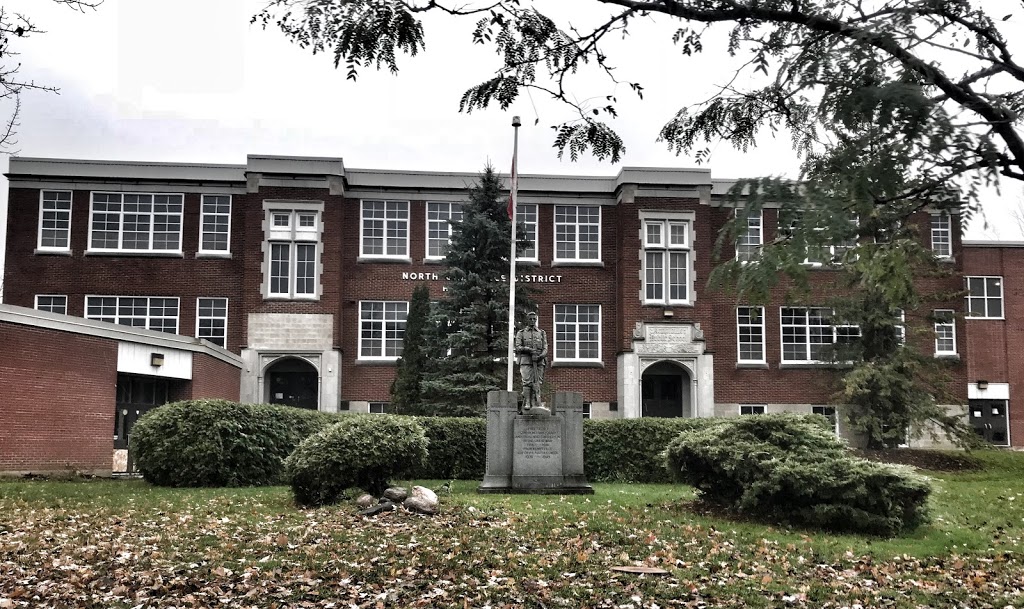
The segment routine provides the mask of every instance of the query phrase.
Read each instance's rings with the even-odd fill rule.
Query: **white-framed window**
[[[953,355],[957,354],[956,338],[955,317],[954,311],[950,309],[940,309],[933,312],[935,339],[935,355]]]
[[[738,358],[739,363],[766,363],[765,352],[764,307],[757,307],[742,306],[737,308]]]
[[[178,333],[179,301],[177,297],[98,296],[97,296],[86,296],[85,309],[85,318],[176,334]]]
[[[554,262],[589,262],[600,261],[600,239],[601,217],[600,206],[586,206],[556,205],[555,210],[555,239]]]
[[[368,410],[370,414],[387,414],[390,409],[390,402],[368,402]]]
[[[72,191],[55,191],[43,190],[40,194],[40,203],[38,245],[38,250],[66,252],[70,250],[70,232],[72,197]]]
[[[67,295],[36,295],[35,298],[34,308],[37,310],[63,314],[67,314]]]
[[[672,220],[644,219],[643,224],[643,268],[644,283],[643,290],[645,304],[687,304],[691,303],[690,292],[690,222],[685,220]]]
[[[816,414],[827,418],[830,422],[834,432],[837,437],[839,436],[838,418],[836,409],[834,406],[824,405],[812,405],[812,414]]]
[[[952,255],[952,240],[951,219],[949,213],[944,212],[940,213],[931,214],[931,248],[935,256],[939,258],[950,258]]]
[[[736,258],[739,262],[746,263],[756,261],[760,253],[760,249],[763,244],[763,211],[759,211],[758,213],[747,216],[746,225],[743,231],[738,234],[736,245]],[[737,215],[743,213],[738,210]]]
[[[93,192],[91,197],[89,243],[89,251],[98,252],[147,253],[149,252],[181,253],[181,240],[183,201],[183,194],[125,193]]]
[[[228,299],[216,297],[197,297],[196,338],[204,339],[225,349],[226,347]]]
[[[966,298],[966,315],[971,318],[994,319],[1003,319],[1003,278],[999,276],[970,276],[966,278],[968,294]]]
[[[427,202],[427,246],[426,259],[442,259],[447,253],[451,235],[451,223],[461,222],[463,213],[461,203],[439,202]]]
[[[588,419],[592,418],[591,406],[591,402],[584,402],[582,406],[582,419]]]
[[[265,202],[266,226],[265,296],[269,298],[316,299],[319,295],[321,222],[320,217],[323,204],[304,202]]]
[[[232,199],[230,195],[210,195],[204,194],[201,198],[201,210],[199,254],[225,254],[230,252],[230,227],[231,207]]]
[[[766,405],[761,404],[757,405],[753,404],[739,404],[739,413],[741,416],[750,415],[761,415],[766,414]]]
[[[373,200],[362,200],[361,208],[360,255],[364,257],[385,258],[409,258],[409,201]]]
[[[829,362],[834,351],[834,346],[855,341],[860,335],[859,327],[852,325],[834,325],[832,319],[832,310],[825,308],[782,307],[780,311],[781,322],[782,362],[787,363],[824,363]]]
[[[589,305],[555,304],[554,309],[555,328],[554,361],[601,361],[601,305]]]
[[[842,260],[846,253],[857,246],[857,238],[855,231],[859,221],[856,216],[849,219],[852,234],[846,238],[838,240],[832,243],[816,243],[813,235],[808,235],[806,257],[802,264],[818,267],[842,264]],[[801,211],[790,211],[785,215],[788,219],[785,230],[791,232],[797,230],[805,221],[807,214]],[[825,228],[815,226],[810,229],[818,234],[823,232]]]
[[[529,262],[538,260],[538,244],[537,240],[538,234],[537,230],[538,222],[538,205],[534,204],[521,204],[517,203],[516,214],[516,220],[525,230],[524,234],[517,234],[517,239],[523,239],[529,242],[529,246],[522,251],[517,257],[517,260],[525,261]]]
[[[360,301],[360,311],[359,359],[384,360],[395,360],[401,357],[408,310],[408,301]]]

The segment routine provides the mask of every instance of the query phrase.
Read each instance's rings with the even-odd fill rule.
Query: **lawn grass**
[[[373,518],[358,517],[351,503],[312,510],[297,509],[285,487],[234,489],[164,489],[139,481],[0,481],[0,609],[11,607],[641,607],[823,607],[1020,606],[1024,583],[1020,551],[1024,517],[1024,453],[978,452],[988,467],[984,471],[933,475],[933,523],[899,539],[879,539],[790,529],[699,514],[691,510],[692,489],[671,485],[596,484],[593,496],[530,496],[476,495],[477,482],[455,481],[450,495],[442,494],[442,514],[430,518],[398,511]],[[640,576],[610,571],[618,565],[648,565],[668,570],[667,576]]]

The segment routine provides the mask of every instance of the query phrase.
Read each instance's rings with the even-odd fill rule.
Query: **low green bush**
[[[486,420],[478,417],[415,417],[417,421],[423,429],[429,442],[429,455],[425,462],[412,473],[412,478],[446,480],[454,479],[467,480],[481,480],[485,472],[486,448]]]
[[[673,476],[665,469],[663,453],[671,441],[683,431],[702,428],[715,424],[719,419],[645,418],[633,419],[584,420],[584,460],[587,479],[591,482],[613,482],[656,483],[673,481]]]
[[[242,404],[225,400],[189,400],[169,404],[156,408],[139,419],[132,429],[130,449],[138,469],[146,480],[156,485],[179,487],[233,486],[257,486],[283,483],[283,461],[303,439],[339,420],[338,416],[285,406],[258,404]]]
[[[311,436],[302,442],[285,461],[285,472],[297,502],[303,505],[325,505],[334,503],[350,488],[360,488],[374,495],[380,495],[387,488],[389,479],[408,476],[427,459],[428,441],[423,429],[413,417],[386,415],[350,415],[342,418],[338,423]]]
[[[665,458],[666,467],[680,480],[695,487],[702,499],[754,517],[829,530],[891,536],[914,529],[928,519],[926,502],[931,490],[927,480],[906,467],[872,462],[853,456],[844,443],[834,437],[831,427],[821,416],[784,414],[721,419],[719,424],[685,431],[669,444]]]

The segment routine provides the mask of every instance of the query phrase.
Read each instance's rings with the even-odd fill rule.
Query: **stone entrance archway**
[[[273,404],[282,404],[306,409],[317,410],[319,403],[319,375],[317,369],[311,364],[303,359],[294,357],[286,357],[278,360],[268,367],[265,373],[266,402]]]
[[[681,417],[688,418],[693,417],[691,403],[691,379],[685,368],[671,362],[665,361],[651,365],[643,372],[641,383],[641,416],[646,417],[674,418]]]

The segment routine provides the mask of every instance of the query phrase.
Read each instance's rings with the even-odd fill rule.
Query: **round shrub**
[[[258,404],[242,404],[225,400],[188,400],[161,406],[141,417],[132,429],[130,449],[138,469],[146,480],[156,485],[182,487],[213,486],[252,486],[280,484],[284,482],[283,461],[303,439],[337,421],[339,416],[285,406]]]
[[[823,417],[802,415],[765,415],[727,419],[720,424],[683,432],[669,444],[665,457],[666,465],[680,480],[695,487],[703,500],[719,504],[740,513],[773,520],[837,531],[856,532],[890,536],[910,530],[927,521],[926,501],[931,490],[927,480],[905,467],[871,462],[854,456],[834,435]]]
[[[378,496],[387,488],[389,479],[406,475],[422,465],[427,456],[428,441],[421,426],[411,417],[384,415],[350,415],[342,418],[339,423],[311,436],[301,443],[285,461],[285,471],[297,502],[304,505],[324,505],[336,502],[347,489],[356,487]]]

